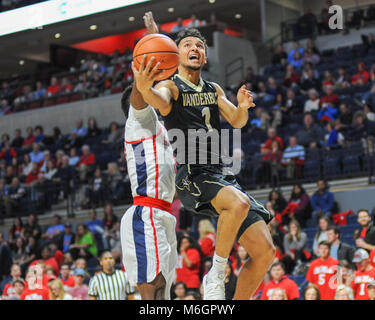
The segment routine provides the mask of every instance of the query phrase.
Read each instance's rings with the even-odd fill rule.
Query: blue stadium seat
[[[353,215],[348,215],[347,218],[347,223],[350,224],[356,224],[357,222],[357,215],[355,214],[351,214]]]
[[[359,156],[356,154],[346,154],[342,161],[343,165],[343,173],[350,174],[355,174],[361,171],[360,166],[359,160]]]
[[[315,179],[319,178],[321,174],[320,165],[320,161],[318,160],[314,160],[314,159],[312,160],[306,160],[304,166],[304,177],[308,179],[310,178]]]

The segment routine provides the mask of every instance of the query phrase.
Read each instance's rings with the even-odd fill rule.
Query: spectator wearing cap
[[[364,250],[370,251],[375,249],[375,227],[373,223],[369,212],[365,209],[360,209],[357,214],[357,222],[361,225],[362,229],[360,230],[356,230],[356,247],[359,248],[366,249]]]
[[[357,270],[354,275],[353,281],[351,285],[355,296],[355,300],[369,300],[367,288],[369,283],[375,281],[375,269],[370,265],[369,255],[367,251],[363,249],[357,249],[354,254],[353,263],[357,264]]]
[[[373,282],[368,283],[367,289],[368,293],[369,300],[375,300],[375,281],[371,281]]]
[[[87,285],[83,283],[86,275],[85,270],[81,268],[76,268],[73,273],[74,281],[74,286],[66,289],[71,294],[75,301],[76,300],[87,300],[88,298],[88,293],[89,289]]]
[[[272,292],[277,288],[283,289],[285,292],[288,300],[297,300],[300,296],[298,287],[296,283],[285,275],[285,268],[281,262],[276,262],[271,266],[270,270],[271,280],[264,286],[261,297],[261,300],[271,300]]]

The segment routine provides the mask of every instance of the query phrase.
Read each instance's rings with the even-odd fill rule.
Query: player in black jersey
[[[271,213],[242,189],[232,175],[223,175],[223,165],[214,160],[216,152],[212,151],[213,146],[207,151],[212,164],[197,164],[190,150],[185,151],[185,163],[179,162],[177,168],[176,185],[179,196],[184,206],[198,213],[203,213],[218,217],[216,248],[213,260],[213,267],[203,280],[204,290],[204,299],[211,300],[224,299],[224,272],[228,257],[236,239],[244,247],[251,257],[243,267],[239,275],[234,299],[248,300],[256,291],[275,256],[275,248],[266,224],[272,219]],[[224,92],[220,86],[212,82],[204,81],[201,77],[201,71],[206,62],[207,47],[205,40],[197,29],[187,29],[179,33],[176,42],[179,49],[180,61],[177,75],[170,80],[163,81],[153,87],[158,65],[152,68],[153,59],[146,66],[144,57],[138,71],[132,64],[136,85],[145,102],[158,109],[164,119],[164,123],[167,129],[181,129],[187,141],[189,129],[203,129],[209,132],[220,129],[219,113],[235,128],[242,128],[248,121],[248,109],[254,106],[251,94],[244,86],[239,89],[237,96],[238,106],[234,106],[226,97]]]

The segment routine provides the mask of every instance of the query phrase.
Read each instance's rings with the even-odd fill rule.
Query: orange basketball
[[[168,78],[175,73],[177,69],[179,61],[179,57],[177,45],[175,43],[171,38],[165,35],[161,34],[150,34],[143,37],[136,45],[133,52],[133,58],[134,64],[137,70],[139,70],[140,63],[142,62],[143,57],[146,53],[146,65],[153,55],[155,59],[155,63],[160,62],[158,75],[156,81],[164,80]]]

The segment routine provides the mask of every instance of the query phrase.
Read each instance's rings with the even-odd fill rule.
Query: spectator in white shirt
[[[313,88],[308,91],[309,98],[310,99],[306,101],[304,107],[304,112],[318,111],[319,109],[319,95],[315,88]]]
[[[289,138],[289,145],[285,150],[283,154],[283,156],[280,163],[286,167],[286,174],[288,179],[293,179],[297,173],[298,176],[297,168],[302,166],[304,162],[305,158],[305,149],[302,145],[298,145],[297,137],[293,136]]]

